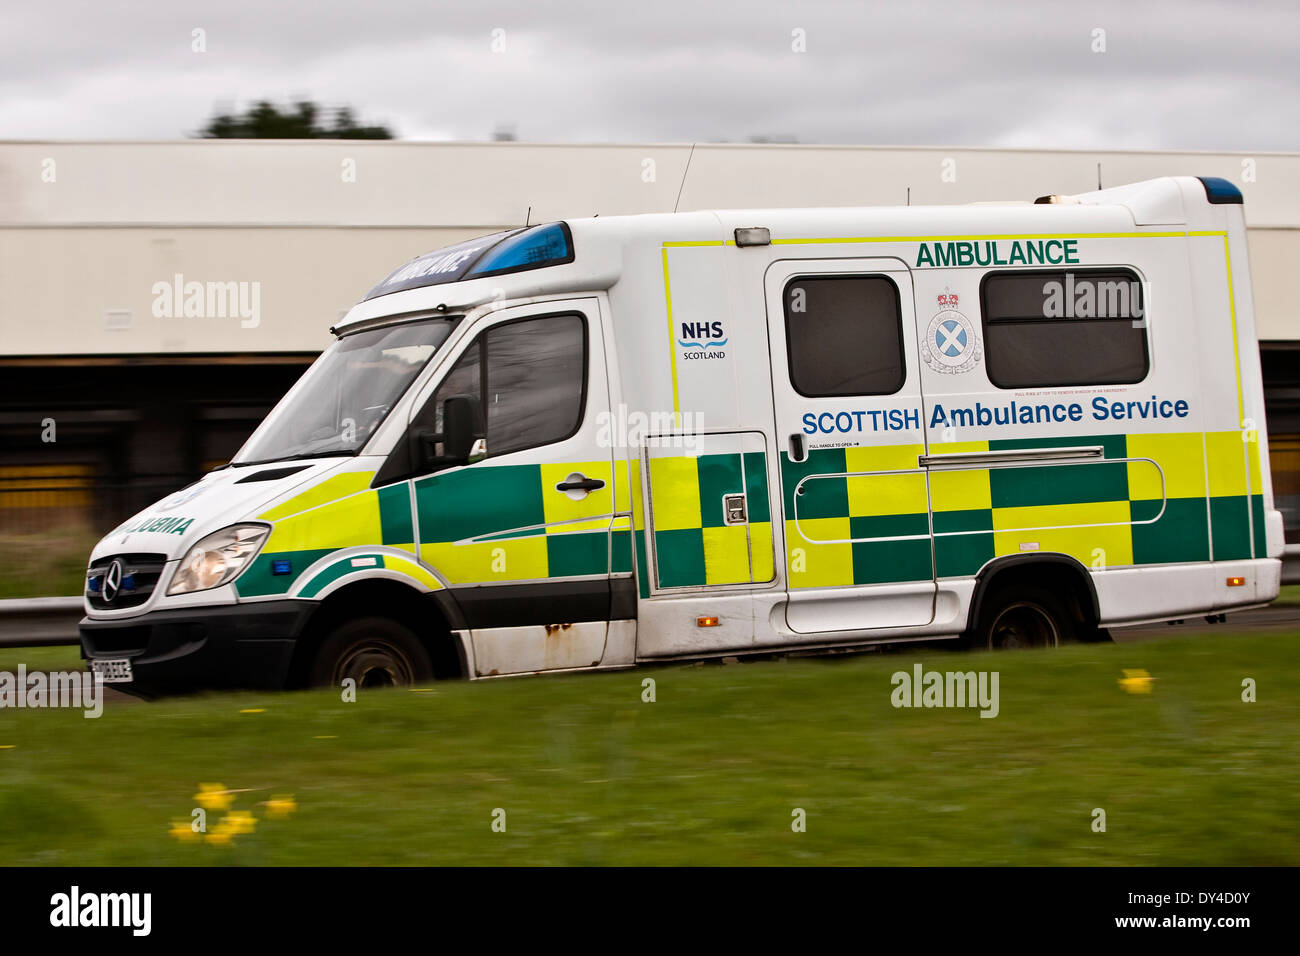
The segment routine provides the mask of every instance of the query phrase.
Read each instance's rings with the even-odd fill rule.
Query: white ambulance
[[[228,464],[128,520],[98,543],[89,562],[82,650],[95,670],[141,693],[214,686],[389,685],[444,678],[627,667],[642,662],[952,639],[956,645],[1003,649],[1099,638],[1109,626],[1214,615],[1271,601],[1278,593],[1284,532],[1272,498],[1241,194],[1226,180],[1165,178],[1077,196],[964,207],[720,211],[573,220],[496,233],[416,258],[384,279],[335,328],[336,339]]]

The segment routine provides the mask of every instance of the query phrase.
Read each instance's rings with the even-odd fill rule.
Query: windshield
[[[259,426],[233,462],[237,465],[298,458],[357,454],[451,332],[455,319],[439,318],[364,331],[343,337],[323,352],[291,392]]]

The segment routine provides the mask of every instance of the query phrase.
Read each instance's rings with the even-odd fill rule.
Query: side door
[[[476,676],[596,666],[603,658],[610,611],[610,540],[614,495],[612,447],[598,436],[611,407],[600,306],[597,298],[580,298],[501,310],[479,324],[412,418],[410,432],[427,434],[435,463],[447,450],[437,439],[444,434],[448,398],[470,399],[475,407],[474,443],[467,460],[439,465],[412,481],[419,558],[449,585],[470,631]]]
[[[834,260],[778,260],[769,267],[765,278],[776,430],[779,448],[787,592],[786,622],[792,631],[805,634],[925,625],[933,619],[936,589],[926,473],[917,460],[926,453],[911,276],[905,264],[896,259],[838,259]]]

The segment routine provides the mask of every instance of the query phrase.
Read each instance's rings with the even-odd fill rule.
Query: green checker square
[[[1213,559],[1217,561],[1251,558],[1251,544],[1247,496],[1210,497],[1210,509],[1212,533]]]
[[[801,479],[813,474],[843,474],[846,470],[844,449],[819,449],[810,451],[806,461],[797,463],[791,462],[786,454],[781,455],[782,484],[786,518],[791,518],[795,515],[794,502],[794,491]],[[800,495],[798,514],[800,518],[844,517],[848,515],[847,483],[844,479],[811,481],[804,486],[804,494]],[[811,490],[816,488],[816,495],[810,499]]]
[[[1267,556],[1267,541],[1263,495],[1251,495],[1251,507],[1253,522],[1254,548],[1254,557],[1261,558]]]
[[[874,516],[856,516],[850,518],[850,535],[853,539],[874,538],[889,538],[914,535],[929,535],[930,531],[928,515],[924,513],[913,514]]]
[[[852,549],[854,584],[869,584],[892,583],[931,580],[933,575],[931,544],[928,537],[922,540],[911,540],[853,543]]]
[[[649,567],[644,530],[639,529],[635,531],[634,538],[636,551],[637,573],[640,597],[647,599],[650,595],[650,588]]]
[[[450,542],[544,524],[545,518],[542,495],[540,465],[487,467],[474,466],[417,481],[416,490],[421,538],[425,542]]]
[[[665,588],[701,585],[706,584],[706,571],[702,529],[679,529],[656,532],[655,539],[659,587]]]
[[[744,478],[742,472],[742,459],[739,453],[728,454],[702,455],[697,460],[697,467],[701,520],[703,527],[720,527],[726,525],[722,500],[724,495],[744,493]]]
[[[967,509],[963,510],[938,511],[933,514],[934,533],[938,535],[948,532],[993,531],[992,514],[992,509]]]
[[[630,572],[634,569],[632,532],[628,530],[616,530],[611,533],[611,573],[623,573]]]
[[[1134,565],[1208,561],[1210,557],[1210,545],[1205,498],[1174,498],[1166,500],[1164,511],[1158,520],[1150,524],[1133,524],[1131,534],[1133,561]],[[1139,500],[1131,503],[1131,512],[1134,522],[1149,519],[1160,512],[1160,500]]]
[[[386,545],[411,544],[415,542],[411,510],[409,489],[405,481],[379,489],[377,494],[381,528],[382,543]]]
[[[1123,501],[1129,497],[1127,466],[1121,462],[1112,464],[1063,464],[1039,467],[1013,468],[993,468],[989,470],[990,491],[993,508],[1000,508]]]
[[[603,530],[592,532],[572,532],[546,535],[548,566],[548,577],[557,577],[604,574],[608,572],[609,552],[609,535]]]
[[[974,575],[995,556],[994,535],[990,532],[955,535],[935,538],[936,573],[938,577],[961,577]]]
[[[747,497],[748,519],[751,523],[764,523],[770,521],[770,502],[768,491],[766,454],[762,452],[746,452],[743,457]]]

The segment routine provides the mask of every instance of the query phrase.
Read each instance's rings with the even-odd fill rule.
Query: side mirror
[[[442,440],[445,459],[457,462],[468,462],[475,449],[475,445],[482,432],[482,414],[479,401],[471,396],[460,395],[447,398],[443,404],[443,427]]]

